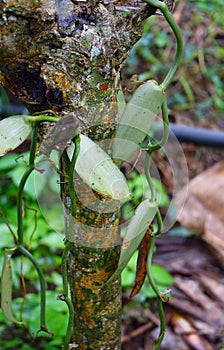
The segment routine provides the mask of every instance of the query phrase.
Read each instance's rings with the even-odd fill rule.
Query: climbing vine
[[[71,217],[76,221],[76,196],[74,182],[74,175],[76,171],[84,182],[99,194],[110,197],[118,201],[129,198],[130,194],[126,180],[118,167],[122,162],[128,160],[135,152],[147,136],[153,122],[161,108],[163,120],[164,133],[160,142],[154,142],[149,143],[145,160],[145,175],[151,191],[151,196],[140,203],[135,212],[127,228],[122,245],[121,252],[117,268],[113,275],[107,280],[106,285],[116,280],[124,269],[134,253],[139,248],[139,254],[136,272],[136,279],[130,297],[134,297],[140,290],[146,275],[157,297],[157,302],[160,319],[160,334],[152,350],[158,349],[162,342],[165,331],[165,316],[162,304],[168,300],[166,291],[161,293],[158,289],[152,275],[152,258],[154,250],[156,237],[162,233],[163,227],[162,219],[157,200],[157,194],[150,175],[150,162],[152,153],[164,146],[167,140],[169,131],[169,121],[167,109],[166,90],[172,80],[180,61],[182,49],[182,40],[180,32],[165,2],[154,0],[145,0],[145,2],[161,11],[173,32],[177,43],[176,55],[169,71],[161,84],[152,79],[142,84],[137,88],[129,102],[126,105],[121,89],[118,93],[123,102],[122,110],[113,143],[112,150],[112,158],[89,138],[78,131],[78,124],[67,136],[60,140],[60,133],[63,120],[52,111],[39,112],[30,116],[14,116],[0,122],[1,126],[0,139],[2,143],[0,147],[0,154],[3,155],[15,148],[27,138],[32,129],[32,133],[29,162],[20,182],[17,197],[17,235],[11,230],[15,246],[5,250],[5,258],[2,271],[1,296],[1,307],[6,317],[13,322],[22,323],[14,318],[12,310],[12,292],[11,259],[14,253],[18,252],[30,260],[37,272],[40,284],[40,330],[52,334],[48,329],[45,322],[46,294],[45,279],[39,264],[24,244],[23,219],[23,206],[24,188],[31,173],[38,169],[35,163],[37,152],[45,154],[48,159],[52,149],[65,152],[68,164],[68,175],[62,174],[67,181],[71,205]],[[62,257],[62,277],[63,293],[57,297],[66,303],[69,311],[69,319],[63,349],[68,350],[73,333],[74,321],[74,308],[69,296],[69,292],[67,276],[67,256],[73,242],[66,237],[64,251]],[[55,129],[51,131],[54,136],[41,145],[39,142],[37,128],[39,123],[45,121],[56,123]],[[15,121],[17,128],[14,133],[14,138],[7,130],[15,128]]]
[[[113,148],[115,158],[126,160],[130,158],[139,147],[138,145],[144,140],[148,133],[152,124],[161,108],[162,112],[164,133],[160,142],[150,143],[147,148],[147,155],[145,161],[145,173],[148,184],[151,190],[151,198],[145,200],[138,206],[127,228],[126,234],[123,241],[120,258],[117,269],[107,283],[111,282],[117,278],[121,273],[134,253],[136,249],[139,249],[136,273],[136,280],[131,293],[130,297],[135,296],[140,290],[147,274],[149,282],[157,297],[157,302],[160,321],[160,331],[159,336],[152,349],[157,350],[161,345],[165,332],[165,316],[163,308],[163,302],[168,302],[167,291],[161,293],[155,283],[152,272],[152,258],[155,245],[155,238],[161,234],[163,229],[163,224],[162,219],[157,201],[157,194],[152,181],[150,173],[150,160],[153,152],[162,148],[165,144],[168,138],[169,132],[169,122],[166,97],[166,90],[172,79],[177,69],[180,62],[183,46],[181,33],[170,12],[169,11],[166,3],[156,0],[144,0],[149,4],[155,7],[161,11],[173,32],[177,43],[176,54],[170,69],[161,84],[153,80],[148,81],[139,86],[125,107],[118,126]],[[157,224],[157,229],[152,223],[155,216]]]

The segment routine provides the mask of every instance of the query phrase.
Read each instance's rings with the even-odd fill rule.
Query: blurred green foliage
[[[150,198],[151,192],[145,175],[141,173],[137,173],[136,171],[132,171],[130,175],[130,179],[128,180],[128,184],[132,197],[130,200],[125,202],[122,208],[122,216],[124,220],[130,219],[133,215],[137,205],[144,199]],[[165,188],[159,179],[153,178],[153,184],[157,192],[157,200],[160,207],[164,207],[168,206],[170,201],[165,189]]]
[[[198,120],[204,118],[208,120],[222,117],[224,110],[224,72],[223,68],[224,48],[224,37],[223,33],[224,25],[224,19],[223,15],[224,7],[224,2],[220,0],[209,1],[205,0],[193,0],[189,1],[176,1],[176,6],[177,16],[182,33],[184,42],[184,50],[181,63],[172,83],[167,92],[168,104],[173,113],[181,111],[182,114],[188,116],[188,118]],[[149,79],[154,79],[160,82],[168,70],[173,57],[175,45],[174,39],[164,21],[162,16],[153,16],[144,22],[143,28],[144,34],[131,51],[123,74],[124,84],[127,84],[126,79],[133,75],[138,75],[142,80]]]
[[[26,246],[30,247],[31,251],[43,269],[48,288],[47,299],[47,323],[50,330],[55,333],[55,337],[51,338],[40,333],[42,342],[42,337],[47,338],[47,344],[45,340],[43,349],[56,349],[61,346],[66,329],[67,319],[68,314],[66,305],[57,299],[57,295],[62,292],[62,280],[60,267],[62,250],[64,246],[62,235],[54,231],[42,214],[36,198],[40,194],[42,190],[46,191],[48,185],[46,173],[45,176],[35,171],[32,175],[25,186],[24,229]],[[40,303],[39,288],[39,284],[36,271],[30,261],[23,257],[16,255],[12,258],[13,288],[13,307],[16,317],[20,318],[20,312],[22,312],[27,331],[27,338],[32,339],[39,328]],[[12,153],[0,158],[0,207],[12,230],[16,233],[17,226],[16,207],[16,198],[20,179],[26,168],[26,162],[28,154],[18,157],[18,155]],[[24,345],[24,342],[17,339],[8,339],[7,335],[8,331],[8,326],[13,326],[0,312],[0,332],[1,344],[4,349],[33,349],[33,346]],[[3,265],[4,248],[12,247],[14,243],[8,227],[1,219],[0,230],[0,266]],[[63,231],[63,217],[58,216],[53,202],[48,211],[48,219],[57,227],[59,231]],[[23,290],[21,282],[21,273],[24,275],[27,286],[24,308],[22,308],[22,300]],[[56,179],[51,172],[51,191],[57,193],[59,189]],[[57,322],[55,322],[55,314],[57,314]],[[18,326],[14,326],[15,330],[20,328]]]

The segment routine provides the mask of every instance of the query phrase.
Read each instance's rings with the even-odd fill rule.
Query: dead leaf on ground
[[[188,194],[185,205],[182,211],[178,216],[178,220],[182,226],[195,230],[203,234],[202,238],[214,251],[218,260],[224,267],[224,229],[223,231],[224,223],[224,161],[222,160],[190,181]]]

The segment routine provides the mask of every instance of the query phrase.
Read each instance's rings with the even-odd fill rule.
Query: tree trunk
[[[116,94],[119,82],[119,74],[130,49],[140,36],[142,20],[156,11],[147,5],[132,11],[128,14],[116,11],[112,1],[38,0],[14,0],[7,2],[0,1],[0,68],[2,73],[0,83],[23,102],[31,113],[47,109],[51,109],[62,115],[73,112],[79,123],[79,131],[105,146],[105,140],[110,140],[113,136],[117,114],[116,101]],[[72,244],[68,257],[67,267],[72,299],[75,311],[75,330],[74,343],[78,345],[78,349],[120,349],[121,297],[121,289],[120,280],[115,281],[110,287],[102,288],[109,276],[115,271],[119,256],[120,247],[119,230],[119,202],[95,194],[76,177],[75,188],[77,195],[77,210],[75,218],[71,215],[71,201],[66,180],[68,172],[68,160],[64,154],[61,159],[61,169],[64,174],[61,179],[61,192],[65,210],[65,236]]]

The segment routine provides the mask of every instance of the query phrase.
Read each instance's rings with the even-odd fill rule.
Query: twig
[[[130,333],[129,334],[124,336],[125,337],[122,337],[121,343],[123,344],[130,341],[131,339],[135,338],[148,330],[153,328],[154,326],[154,325],[151,321],[145,324],[146,325],[141,326],[138,328],[134,330]]]
[[[13,238],[15,245],[17,245],[18,241],[17,243],[17,239],[12,229],[9,224],[9,223],[6,218],[3,212],[2,208],[0,208],[0,215],[2,216],[3,220],[8,228]]]

